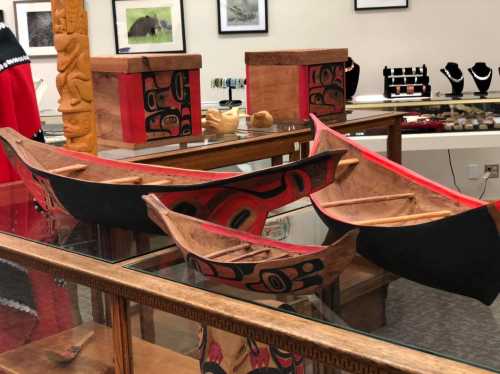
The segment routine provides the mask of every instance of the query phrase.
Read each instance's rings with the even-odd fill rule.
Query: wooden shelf
[[[67,373],[78,374],[101,373],[114,373],[113,358],[113,344],[112,332],[110,328],[91,322],[79,326],[75,328],[21,347],[15,350],[0,354],[0,373],[13,374]],[[199,374],[199,363],[194,359],[137,338],[132,338],[135,373],[160,374],[168,373],[185,374]],[[45,352],[50,349],[59,351],[71,346],[89,331],[94,331],[95,335],[83,349],[79,356],[69,365],[63,366],[50,362],[47,358]]]

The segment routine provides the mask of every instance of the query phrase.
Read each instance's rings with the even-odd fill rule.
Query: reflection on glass
[[[111,331],[107,324],[104,298],[88,288],[53,277],[49,274],[29,269],[0,258],[0,372],[29,374],[70,372],[75,373],[113,373],[113,349]]]
[[[80,222],[69,216],[61,214],[48,214],[37,207],[24,185],[19,182],[0,185],[0,231],[52,246],[109,262],[116,262],[145,254],[171,245],[172,241],[166,236],[138,233],[125,230]]]

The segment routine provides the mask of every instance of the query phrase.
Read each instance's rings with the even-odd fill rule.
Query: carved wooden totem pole
[[[83,0],[51,0],[53,21],[54,44],[58,53],[57,68],[59,72],[56,83],[60,95],[59,110],[63,114],[64,132],[67,140],[66,147],[72,150],[96,154],[97,145],[91,69],[89,51],[88,26],[87,14],[84,8]]]

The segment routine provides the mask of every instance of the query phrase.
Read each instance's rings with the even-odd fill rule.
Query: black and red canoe
[[[356,142],[329,128],[313,115],[315,136],[310,155],[314,156],[331,149],[347,149],[347,154],[339,163],[334,182],[324,189],[311,195],[314,207],[330,230],[332,239],[356,228],[360,229],[357,246],[360,254],[387,270],[426,285],[475,298],[487,304],[493,302],[500,290],[500,203],[488,203],[466,196],[432,181],[386,158],[363,147]]]
[[[61,211],[71,215],[82,221],[146,232],[159,232],[157,226],[149,220],[142,196],[155,193],[166,207],[175,211],[237,229],[260,234],[270,211],[299,199],[332,183],[337,163],[345,151],[341,150],[329,151],[304,160],[246,174],[238,173],[199,171],[139,164],[121,161],[106,160],[95,156],[48,145],[29,140],[10,128],[1,128],[0,139],[9,160],[39,204],[45,211]]]

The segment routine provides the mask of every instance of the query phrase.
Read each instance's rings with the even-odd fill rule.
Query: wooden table
[[[245,120],[235,135],[226,135],[211,143],[210,136],[205,136],[196,144],[190,143],[183,143],[176,145],[153,147],[135,151],[122,149],[108,150],[101,150],[100,155],[107,158],[116,158],[134,162],[206,170],[264,159],[272,159],[274,165],[283,163],[283,155],[289,155],[291,161],[307,157],[309,150],[309,143],[313,138],[311,130],[308,125],[278,124],[267,130],[247,128]],[[330,127],[342,133],[357,133],[376,128],[386,128],[388,133],[387,146],[387,154],[390,159],[396,162],[401,163],[401,130],[400,126],[403,113],[359,110],[348,113],[345,121],[327,122]],[[206,138],[207,144],[197,144],[202,142]]]

